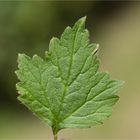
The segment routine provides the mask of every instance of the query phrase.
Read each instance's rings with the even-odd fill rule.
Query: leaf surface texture
[[[103,123],[104,120],[111,115],[112,110],[112,106],[117,102],[119,97],[116,94],[123,84],[123,82],[118,80],[110,80],[108,73],[102,72],[98,72],[99,65],[99,61],[96,52],[98,48],[98,45],[94,43],[90,44],[89,39],[89,33],[87,29],[85,29],[85,17],[78,20],[73,27],[67,27],[64,31],[60,38],[52,38],[49,45],[49,50],[46,54],[44,59],[40,58],[39,56],[35,55],[31,58],[24,54],[19,54],[18,59],[18,69],[16,73],[20,82],[16,85],[19,95],[18,99],[42,120],[48,124],[52,127],[54,132],[56,133],[60,130],[66,128],[85,128],[93,126],[99,124]]]

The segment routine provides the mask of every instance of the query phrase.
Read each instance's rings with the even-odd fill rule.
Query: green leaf
[[[42,120],[52,127],[53,131],[55,134],[60,130],[66,128],[85,128],[93,126],[99,124],[103,123],[104,120],[111,115],[112,110],[112,106],[117,102],[119,97],[116,94],[123,84],[123,82],[118,80],[110,80],[108,73],[102,72],[98,72],[99,62],[98,57],[96,53],[99,45],[94,43],[90,44],[89,41],[89,32],[85,28],[85,17],[83,17],[74,24],[73,28],[67,27],[63,33],[60,39],[56,38],[52,38],[49,45],[49,51],[45,53],[45,58],[43,59],[36,55],[31,58],[24,54],[19,54],[18,59],[18,66],[19,70],[15,71],[20,81],[16,86],[19,93],[18,99]]]

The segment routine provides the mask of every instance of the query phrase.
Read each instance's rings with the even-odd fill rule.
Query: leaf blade
[[[98,55],[97,57],[96,53],[98,49],[98,44],[89,44],[89,32],[85,28],[85,22],[86,18],[83,17],[76,22],[73,28],[67,27],[63,33],[60,39],[56,38],[52,38],[49,45],[49,51],[46,56],[45,60],[36,55],[31,58],[21,53],[18,57],[18,66],[19,70],[15,71],[20,81],[17,85],[17,89],[20,95],[19,95],[18,99],[24,104],[42,120],[48,123],[53,129],[54,133],[56,133],[60,130],[66,128],[85,128],[100,124],[107,118],[111,115],[112,110],[112,106],[117,102],[119,98],[116,94],[123,85],[123,82],[118,80],[110,80],[109,74],[102,72],[98,72],[99,64]]]

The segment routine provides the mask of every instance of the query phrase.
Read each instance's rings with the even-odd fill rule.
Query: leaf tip
[[[86,16],[85,16],[81,18],[75,23],[74,27],[76,28],[83,29],[85,28]]]
[[[125,81],[121,80],[120,80],[119,84],[121,88],[125,85]]]
[[[23,56],[23,54],[19,53],[18,54],[18,58]]]
[[[87,16],[85,16],[81,18],[80,17],[79,21],[84,22],[86,21]]]
[[[18,53],[18,58],[25,58],[23,57],[30,59],[30,57],[23,53]]]
[[[99,44],[97,42],[96,47],[91,54],[93,55],[97,53],[99,49]]]
[[[23,55],[22,53],[18,53],[17,60],[18,64],[21,59],[22,59]]]

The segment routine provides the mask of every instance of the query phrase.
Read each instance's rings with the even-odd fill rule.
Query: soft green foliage
[[[18,99],[31,110],[42,120],[51,126],[55,134],[60,130],[66,128],[85,128],[100,124],[108,117],[111,115],[112,107],[118,100],[119,97],[116,94],[123,84],[123,81],[114,80],[110,80],[108,73],[102,72],[98,72],[99,62],[96,52],[98,48],[98,44],[89,44],[89,32],[85,28],[85,17],[76,22],[73,28],[69,27],[66,28],[60,39],[56,38],[52,38],[50,42],[49,48],[49,52],[45,53],[45,59],[40,58],[39,56],[35,55],[31,58],[23,54],[19,54],[18,59],[18,68],[20,69],[15,72],[20,80],[16,87],[20,95]]]

